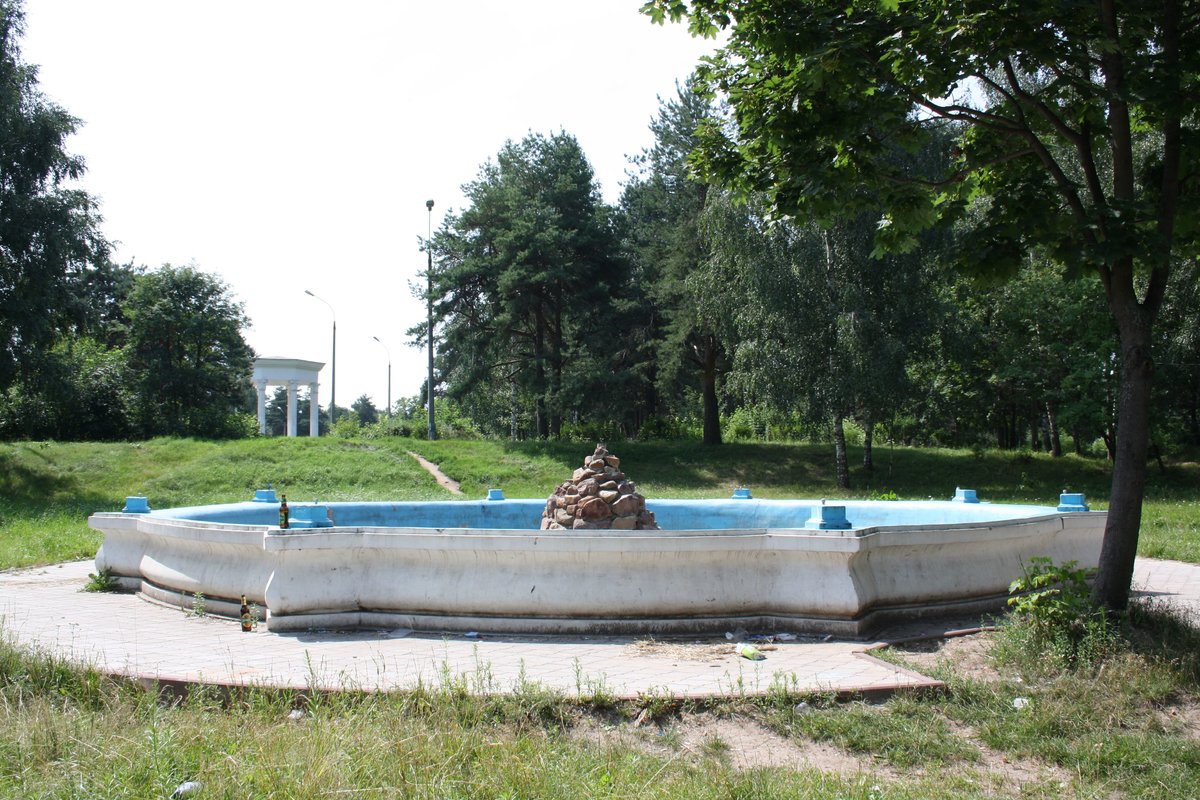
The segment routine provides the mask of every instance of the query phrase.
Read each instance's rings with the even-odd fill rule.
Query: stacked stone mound
[[[636,487],[620,469],[620,459],[609,453],[603,444],[598,444],[594,453],[585,459],[583,467],[575,471],[571,479],[561,484],[549,498],[541,522],[541,530],[584,529],[603,529],[626,530],[659,529],[653,513],[646,510],[644,497],[636,491]]]

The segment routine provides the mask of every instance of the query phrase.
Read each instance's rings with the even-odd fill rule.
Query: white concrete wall
[[[198,591],[214,602],[234,601],[242,594],[269,608],[268,627],[274,631],[312,627],[399,626],[446,630],[656,632],[718,631],[740,626],[860,635],[893,612],[914,616],[982,603],[1000,606],[1009,584],[1032,556],[1050,556],[1057,564],[1071,559],[1088,568],[1097,564],[1105,513],[1075,513],[998,523],[835,531],[808,530],[564,532],[439,530],[410,528],[339,528],[286,532],[264,526],[217,524],[130,514],[95,514],[88,523],[106,536],[95,562],[156,599],[186,603]]]

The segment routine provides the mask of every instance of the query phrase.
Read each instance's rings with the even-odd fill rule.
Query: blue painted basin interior
[[[335,527],[538,530],[545,499],[516,499],[500,501],[322,502],[330,510]],[[689,499],[647,500],[647,507],[654,512],[662,530],[738,530],[771,528],[801,529],[821,504],[821,500]],[[828,501],[829,505],[846,506],[846,516],[853,530],[881,526],[969,523],[1030,518],[1060,513],[1054,506],[972,503],[941,501]],[[228,524],[274,526],[278,524],[278,506],[261,502],[186,507],[150,511],[150,516]],[[293,516],[308,503],[289,503]]]

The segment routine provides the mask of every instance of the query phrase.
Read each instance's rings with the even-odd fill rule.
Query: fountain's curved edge
[[[355,627],[520,633],[689,634],[743,628],[863,636],[885,622],[954,613],[972,613],[1001,607],[1011,581],[1035,555],[1089,567],[1097,565],[1105,513],[1030,513],[1020,506],[1016,518],[940,524],[876,526],[844,531],[770,527],[696,531],[575,531],[550,533],[528,530],[356,526],[284,532],[269,526],[190,520],[164,514],[94,514],[88,524],[105,535],[95,562],[127,587],[158,601],[188,607],[199,593],[210,613],[234,615],[241,594],[266,608],[270,631]]]

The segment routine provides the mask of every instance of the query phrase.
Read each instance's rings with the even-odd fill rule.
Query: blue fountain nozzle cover
[[[149,506],[147,497],[143,496],[127,496],[125,499],[125,505],[122,510],[122,513],[150,513],[151,510]]]
[[[805,523],[804,528],[812,530],[847,530],[853,527],[846,515],[846,505],[826,505],[823,500],[821,505],[812,508],[812,515]]]
[[[1057,510],[1061,512],[1086,512],[1091,510],[1086,502],[1084,493],[1076,493],[1062,492]]]
[[[960,487],[956,488],[955,495],[953,499],[954,502],[969,503],[978,503],[977,491],[974,489],[965,489]]]

